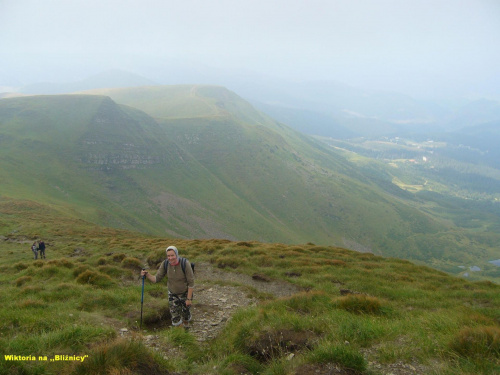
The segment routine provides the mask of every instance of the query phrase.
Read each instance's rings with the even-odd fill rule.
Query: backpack
[[[185,274],[186,264],[187,259],[183,257],[179,257],[179,259],[183,273]],[[165,272],[167,272],[167,270],[168,264],[169,264],[167,259],[164,260],[163,265]],[[190,263],[193,273],[194,275],[195,267],[195,263]]]

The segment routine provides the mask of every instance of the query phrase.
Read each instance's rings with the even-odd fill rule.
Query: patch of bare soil
[[[344,369],[336,365],[331,363],[325,364],[305,364],[298,367],[295,371],[294,375],[351,375],[355,375],[356,373],[350,370]]]

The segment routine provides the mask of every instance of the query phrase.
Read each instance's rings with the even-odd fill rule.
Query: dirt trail
[[[300,291],[300,288],[287,282],[271,280],[267,281],[247,275],[220,270],[207,263],[196,264],[196,283],[193,310],[193,319],[190,330],[198,341],[205,341],[216,336],[237,309],[258,303],[256,299],[249,296],[249,287],[261,293],[265,293],[277,297],[283,297],[292,295]]]

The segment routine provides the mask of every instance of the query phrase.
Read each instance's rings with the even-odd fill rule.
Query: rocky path
[[[300,291],[298,287],[292,284],[281,281],[273,281],[257,275],[254,277],[247,275],[224,271],[213,267],[207,263],[197,263],[195,295],[193,310],[193,319],[190,330],[197,340],[201,342],[215,337],[237,309],[258,303],[256,299],[250,296],[252,289],[260,293],[265,293],[277,297],[289,296]]]

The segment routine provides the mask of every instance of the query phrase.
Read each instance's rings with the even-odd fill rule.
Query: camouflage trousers
[[[169,304],[169,308],[171,316],[172,325],[176,326],[180,325],[183,321],[191,321],[191,314],[190,307],[186,306],[187,292],[178,295],[174,294],[169,291],[168,294]]]

